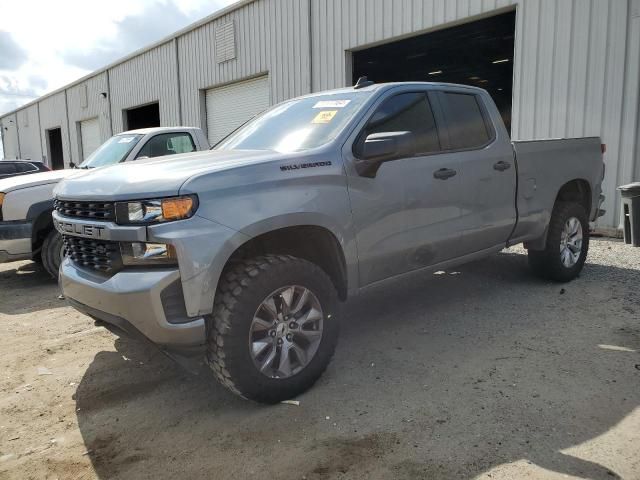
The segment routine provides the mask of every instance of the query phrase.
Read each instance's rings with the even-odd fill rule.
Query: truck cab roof
[[[473,86],[442,82],[430,82],[408,81],[406,82],[394,82],[376,83],[356,89],[353,86],[340,88],[326,91],[312,93],[299,98],[337,94],[357,92],[376,92],[404,86],[410,86],[423,87],[427,86],[439,88],[462,90],[460,89],[478,92],[487,92],[484,89]]]
[[[168,133],[182,131],[190,131],[194,130],[194,127],[184,126],[174,126],[170,127],[153,127],[137,129],[125,131],[115,135],[120,136],[125,135],[136,134],[145,135],[153,133]]]

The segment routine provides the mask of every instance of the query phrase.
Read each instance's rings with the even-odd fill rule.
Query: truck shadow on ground
[[[79,426],[95,471],[100,478],[308,478],[471,478],[505,463],[523,459],[547,470],[583,478],[608,479],[621,477],[607,466],[569,454],[566,450],[592,440],[613,428],[640,404],[638,357],[640,334],[636,320],[639,306],[631,291],[638,271],[599,265],[587,265],[581,278],[567,285],[550,284],[531,278],[523,255],[501,254],[445,274],[417,276],[389,283],[350,301],[343,314],[344,324],[337,356],[317,386],[299,398],[301,405],[260,406],[235,397],[214,382],[204,367],[199,377],[187,374],[160,353],[124,339],[115,340],[117,352],[98,352],[76,391]],[[637,352],[605,350],[598,345],[620,345]]]
[[[66,306],[66,303],[58,301],[57,297],[59,293],[57,283],[44,269],[41,265],[35,262],[15,262],[10,264],[13,268],[0,271],[0,313],[9,315],[30,313],[48,309]],[[10,292],[10,296],[4,297],[3,292]]]

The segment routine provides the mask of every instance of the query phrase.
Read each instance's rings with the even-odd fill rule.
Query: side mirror
[[[366,138],[360,150],[355,166],[359,175],[371,178],[375,176],[382,163],[395,159],[409,157],[415,155],[413,136],[412,132],[406,131],[400,131],[396,132],[386,132],[370,134]]]
[[[69,163],[69,167],[73,169],[77,168],[76,164],[72,161],[70,162]]]

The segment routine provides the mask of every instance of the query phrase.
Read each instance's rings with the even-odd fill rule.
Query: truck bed
[[[520,141],[512,141],[514,150],[518,174],[516,205],[518,213],[518,221],[509,243],[513,244],[536,239],[543,236],[550,219],[557,193],[567,182],[577,179],[584,180],[586,185],[595,185],[594,190],[590,192],[591,202],[589,210],[589,217],[592,222],[597,217],[599,200],[601,192],[600,184],[604,173],[602,160],[601,141],[599,137],[576,138]]]

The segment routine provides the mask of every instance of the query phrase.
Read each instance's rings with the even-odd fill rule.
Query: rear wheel
[[[588,253],[589,241],[589,225],[586,212],[583,206],[577,203],[560,202],[555,206],[549,226],[545,250],[529,250],[528,255],[530,266],[536,274],[546,279],[562,282],[567,282],[577,277],[583,268]]]
[[[238,395],[258,402],[272,403],[292,398],[310,388],[325,370],[334,352],[338,337],[337,294],[332,282],[323,270],[306,260],[284,255],[268,255],[241,262],[226,272],[221,280],[214,304],[214,312],[207,325],[207,361],[221,383]]]
[[[52,277],[57,279],[58,275],[58,271],[63,257],[64,246],[62,237],[58,231],[54,229],[48,233],[43,243],[40,255],[41,255],[42,263],[45,269]]]

